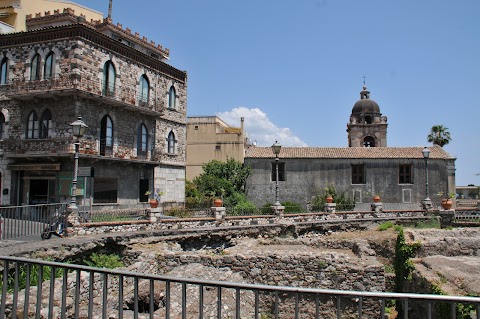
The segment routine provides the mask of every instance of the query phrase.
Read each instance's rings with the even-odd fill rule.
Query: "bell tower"
[[[387,132],[387,117],[382,115],[380,112],[380,108],[376,102],[370,99],[370,94],[364,82],[363,90],[360,93],[360,99],[354,104],[350,118],[349,123],[347,123],[348,141],[348,147],[387,147],[387,142],[386,134]]]

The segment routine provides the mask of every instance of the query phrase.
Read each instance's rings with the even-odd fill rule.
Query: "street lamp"
[[[425,146],[422,152],[425,163],[425,169],[426,185],[426,190],[425,192],[426,196],[423,202],[424,202],[424,206],[426,210],[427,209],[431,208],[432,204],[430,199],[429,196],[428,174],[428,161],[430,153],[430,150],[426,147]]]
[[[279,157],[278,157],[282,147],[276,140],[275,142],[272,146],[272,150],[275,155],[275,172],[276,176],[275,181],[275,204],[274,202],[273,206],[281,206],[280,201],[279,203],[278,186],[279,174],[278,169]]]
[[[78,209],[76,202],[76,191],[78,172],[79,152],[80,138],[84,135],[85,131],[88,126],[82,121],[81,116],[79,116],[77,120],[69,124],[72,126],[73,135],[76,139],[74,143],[75,147],[74,164],[74,168],[72,184],[71,202],[68,208],[72,211]]]

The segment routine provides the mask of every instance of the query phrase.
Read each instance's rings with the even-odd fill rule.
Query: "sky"
[[[244,117],[246,130],[250,138],[257,141],[257,146],[271,146],[276,140],[284,146],[348,147],[346,127],[353,106],[360,97],[364,79],[371,98],[379,104],[382,115],[388,117],[387,146],[428,146],[427,137],[432,125],[445,125],[449,130],[453,141],[444,147],[456,160],[456,185],[480,184],[480,146],[477,128],[480,123],[480,0],[253,0],[182,0],[170,1],[148,0],[137,1],[113,0],[112,20],[170,49],[170,65],[188,72],[187,116],[218,116],[233,126],[240,127],[240,117]],[[107,14],[109,0],[75,0],[75,2]]]

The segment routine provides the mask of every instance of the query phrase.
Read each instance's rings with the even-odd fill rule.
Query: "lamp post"
[[[78,210],[78,207],[76,203],[76,191],[78,172],[79,152],[80,138],[84,135],[85,131],[88,126],[82,121],[81,116],[79,116],[77,120],[69,124],[72,125],[73,135],[76,139],[74,143],[75,147],[74,164],[74,168],[72,184],[71,202],[68,208],[71,211]]]
[[[425,187],[426,187],[425,192],[426,196],[423,202],[425,210],[426,209],[428,209],[432,207],[432,205],[431,201],[429,197],[428,172],[428,161],[430,153],[430,150],[426,147],[425,146],[422,152],[425,163],[425,176],[426,180]]]
[[[275,177],[276,175],[275,182],[275,201],[273,205],[274,206],[276,207],[281,206],[280,201],[279,203],[278,187],[279,173],[278,171],[279,157],[278,157],[282,147],[276,140],[275,142],[272,146],[272,150],[275,155]]]

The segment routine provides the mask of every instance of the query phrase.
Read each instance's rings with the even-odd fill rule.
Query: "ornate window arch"
[[[171,109],[175,109],[176,107],[176,91],[174,86],[172,85],[169,90],[169,94],[168,107]]]
[[[149,99],[149,90],[150,86],[148,78],[144,73],[140,78],[140,84],[139,101],[143,104],[144,104],[148,103]]]
[[[102,94],[105,96],[113,96],[115,92],[115,84],[116,74],[115,67],[112,61],[110,60],[109,60],[104,64],[103,73]]]
[[[4,114],[1,111],[0,113],[0,139],[3,139],[5,136],[5,126],[6,122]]]
[[[105,115],[102,119],[101,121],[100,134],[100,155],[109,155],[113,150],[113,122],[109,115]]]
[[[137,155],[144,156],[148,155],[147,154],[148,148],[148,132],[147,128],[144,123],[141,123],[138,128],[137,133]]]
[[[31,69],[30,78],[32,81],[39,80],[40,80],[40,56],[37,52],[32,58],[31,63]]]
[[[170,154],[175,154],[176,152],[176,142],[175,135],[173,131],[174,130],[171,130],[168,135],[167,140],[167,153]]]
[[[26,137],[28,139],[34,139],[38,138],[39,128],[38,117],[36,112],[34,111],[33,111],[29,114],[27,122]]]
[[[52,50],[47,56],[45,60],[44,71],[44,79],[48,79],[54,77],[55,73],[54,74],[55,66],[55,62],[56,62],[55,58],[55,54]]]
[[[8,57],[7,59],[6,57],[2,59],[0,67],[0,84],[3,85],[7,84],[8,78]]]
[[[363,143],[364,147],[375,147],[375,141],[374,137],[370,136],[366,136]]]
[[[51,112],[48,109],[43,112],[39,125],[39,138],[44,139],[49,137],[51,128],[52,128],[52,116]]]

